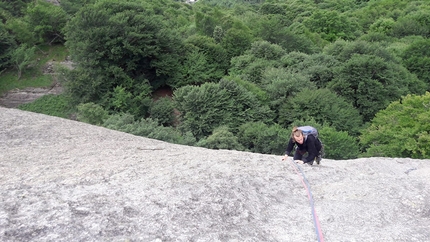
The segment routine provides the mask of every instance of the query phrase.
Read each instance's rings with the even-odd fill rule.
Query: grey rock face
[[[307,192],[302,183],[302,178],[291,161],[283,161],[277,156],[225,150],[215,150],[171,144],[115,131],[74,121],[6,108],[0,108],[0,241],[7,241],[316,241],[317,237]],[[341,161],[323,160],[321,166],[310,166],[300,165],[310,185],[318,218],[325,241],[430,241],[430,160],[371,158]]]

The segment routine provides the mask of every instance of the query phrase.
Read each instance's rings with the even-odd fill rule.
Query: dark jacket
[[[290,138],[285,154],[289,155],[292,151],[294,147],[294,145],[297,145],[297,149],[299,149],[295,152],[299,151],[303,152],[303,155],[306,151],[308,154],[308,156],[301,159],[305,162],[309,162],[314,160],[318,155],[319,154],[319,150],[321,146],[318,142],[320,142],[312,135],[308,135],[308,136],[304,138],[304,140],[303,144],[296,143],[293,139],[294,138]]]

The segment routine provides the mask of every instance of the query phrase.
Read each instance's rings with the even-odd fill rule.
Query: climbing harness
[[[313,217],[314,227],[315,225],[315,231],[317,235],[318,242],[324,242],[324,240],[320,224],[315,210],[313,197],[311,192],[310,185],[303,171],[300,166],[297,165],[294,161],[295,160],[291,160],[291,163],[298,176],[301,178],[302,183],[307,191],[307,193],[309,200]],[[302,176],[301,177],[298,171],[299,169]]]

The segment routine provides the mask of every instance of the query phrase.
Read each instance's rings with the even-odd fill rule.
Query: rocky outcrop
[[[12,109],[0,108],[0,241],[316,241],[316,233],[307,192],[302,182],[301,169],[310,185],[316,212],[325,241],[430,241],[430,160],[375,158],[336,161],[324,159],[321,166],[297,166],[289,161],[281,161],[279,156],[224,150],[215,150],[177,145],[127,134],[70,120]]]

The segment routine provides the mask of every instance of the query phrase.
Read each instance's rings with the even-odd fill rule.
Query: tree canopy
[[[192,4],[182,0],[63,0],[58,6],[44,1],[16,0],[0,0],[0,86],[4,87],[1,77],[13,75],[27,77],[46,54],[45,50],[56,45],[65,46],[74,64],[72,70],[62,70],[59,76],[65,89],[64,96],[71,110],[77,110],[84,121],[169,141],[212,148],[225,148],[267,153],[281,153],[288,137],[291,126],[298,123],[309,123],[322,129],[329,149],[328,156],[335,159],[359,157],[359,150],[367,155],[400,155],[386,147],[398,147],[394,138],[393,144],[377,142],[364,127],[372,127],[380,118],[382,112],[392,106],[406,110],[418,108],[413,100],[428,96],[424,92],[430,90],[429,62],[430,6],[429,1],[387,0],[376,1],[358,0],[302,0],[200,0]],[[424,132],[410,138],[420,144],[415,146],[411,140],[401,155],[418,157],[427,155]],[[404,123],[428,131],[428,127],[416,119],[406,119]],[[414,133],[405,124],[392,128],[393,131]],[[155,95],[159,89],[169,90],[170,96],[159,99]],[[337,146],[339,142],[351,143]]]

